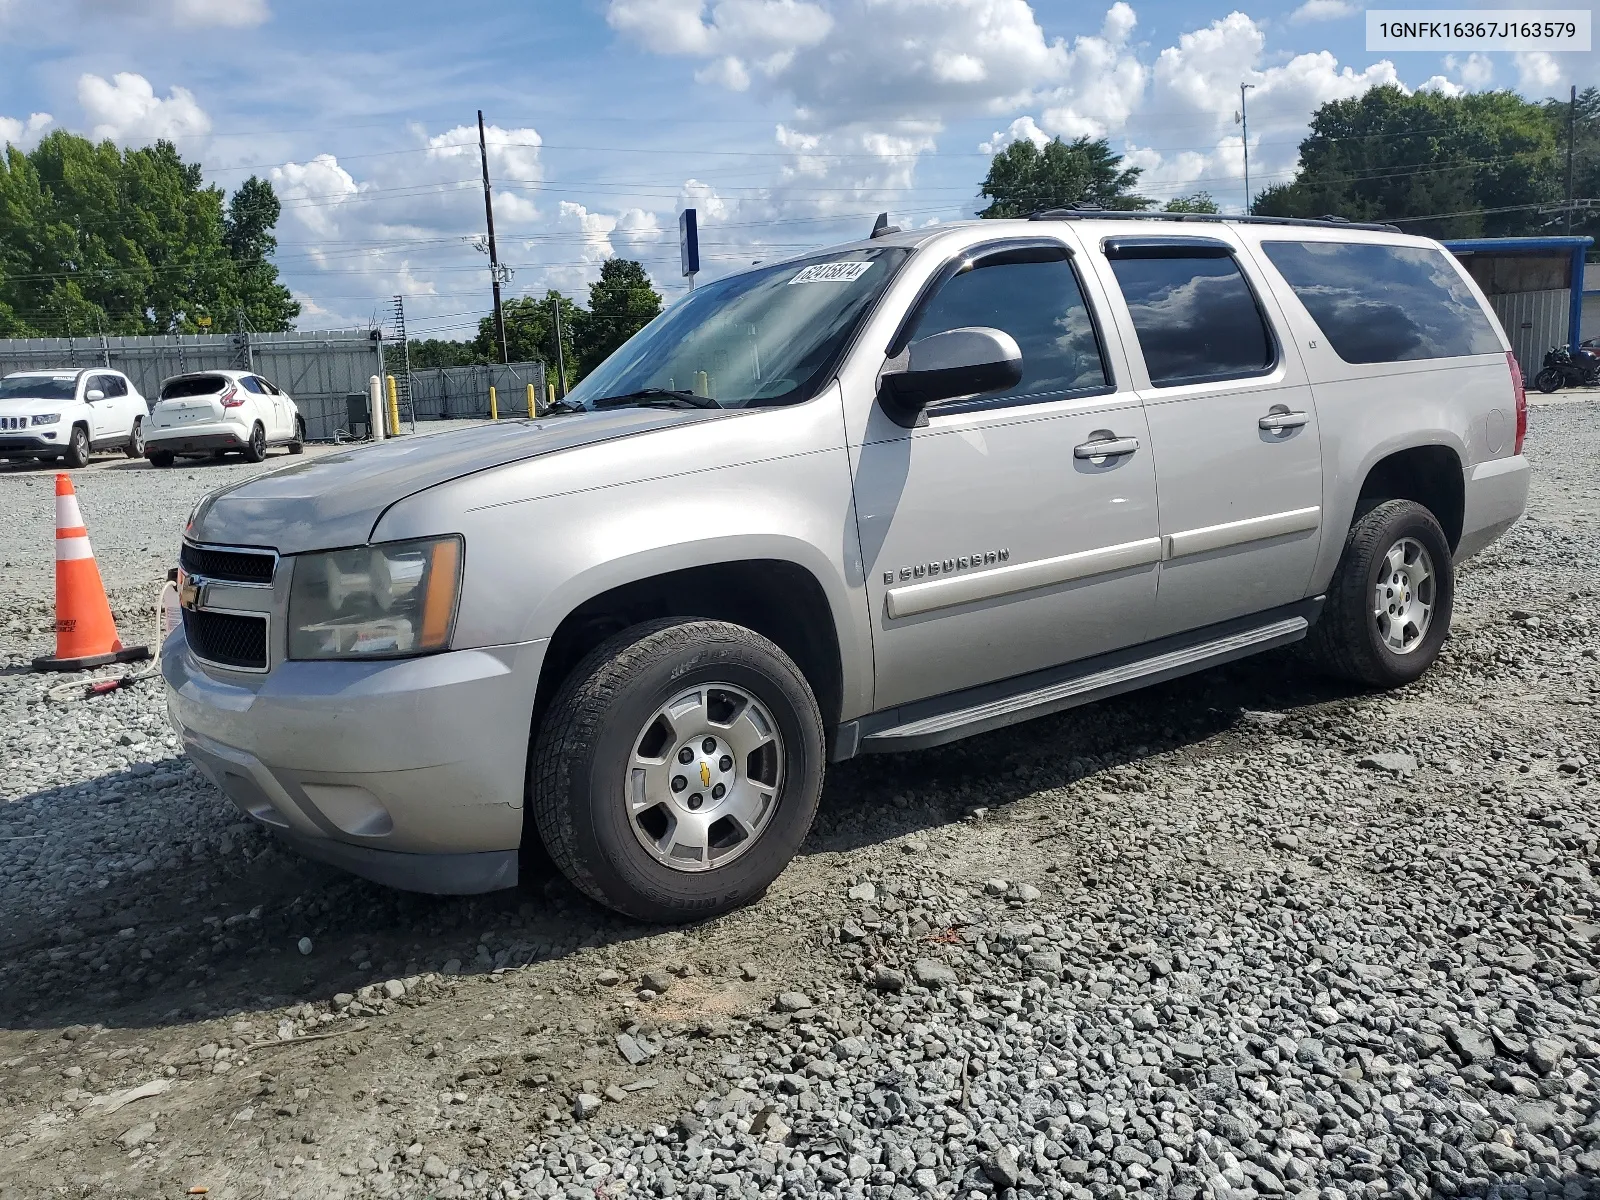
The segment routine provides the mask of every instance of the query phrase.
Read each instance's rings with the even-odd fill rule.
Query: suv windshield
[[[179,398],[213,395],[225,391],[230,381],[221,375],[199,375],[178,378],[167,381],[162,387],[160,399],[165,400]]]
[[[74,400],[76,393],[76,378],[38,375],[15,375],[0,381],[0,400],[19,398],[68,401]]]
[[[673,392],[708,398],[723,408],[783,405],[809,399],[825,379],[851,335],[910,252],[900,247],[874,247],[820,256],[741,273],[700,287],[649,323],[571,391],[568,403],[587,408],[610,407],[604,403],[669,403]]]

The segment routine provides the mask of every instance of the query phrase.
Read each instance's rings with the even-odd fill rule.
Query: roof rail
[[[1397,226],[1383,223],[1355,222],[1343,217],[1329,215],[1319,218],[1304,218],[1252,215],[1238,215],[1107,209],[1075,206],[1036,211],[1027,218],[1034,221],[1087,219],[1104,220],[1139,220],[1212,223],[1237,223],[1353,229],[1398,233],[1403,232]]]

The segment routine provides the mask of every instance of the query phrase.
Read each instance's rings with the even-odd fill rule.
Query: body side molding
[[[1192,555],[1289,534],[1314,531],[1320,526],[1320,505],[1168,534],[1163,539],[1163,559]]]
[[[886,593],[887,616],[899,618],[1093,576],[1156,563],[1160,560],[1162,544],[1159,537],[1154,537],[1064,555],[891,588]]]

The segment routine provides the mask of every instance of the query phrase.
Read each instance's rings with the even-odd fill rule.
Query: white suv
[[[252,373],[228,370],[198,372],[172,377],[163,383],[159,399],[153,408],[143,453],[155,467],[171,467],[176,456],[209,454],[217,458],[229,451],[238,451],[250,462],[262,462],[270,445],[284,445],[292,455],[302,452],[306,428],[293,399],[261,376]]]
[[[150,406],[124,373],[106,369],[61,369],[12,373],[0,381],[0,459],[64,460],[69,467],[85,467],[92,450],[121,449],[131,458],[144,455],[144,430]]]

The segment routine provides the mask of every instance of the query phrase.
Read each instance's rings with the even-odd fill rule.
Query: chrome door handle
[[[1308,423],[1308,415],[1304,412],[1283,411],[1271,413],[1258,419],[1258,428],[1267,431],[1281,431],[1302,427]]]
[[[1126,437],[1099,440],[1087,442],[1074,447],[1074,457],[1081,460],[1121,456],[1133,453],[1139,448],[1138,438]]]

